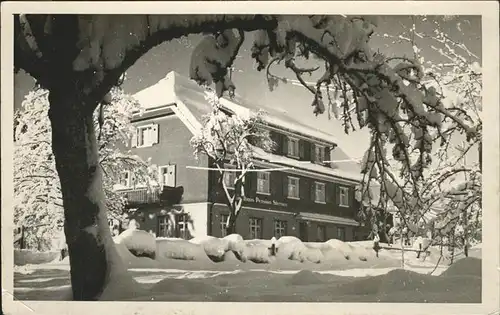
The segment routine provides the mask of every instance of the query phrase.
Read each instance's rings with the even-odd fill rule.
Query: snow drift
[[[34,264],[42,264],[52,262],[60,257],[60,252],[56,251],[41,252],[33,250],[21,249],[14,249],[14,265],[19,266]]]
[[[156,248],[156,241],[155,236],[143,230],[131,229],[127,229],[113,239],[116,244],[122,244],[135,256],[140,257],[144,257],[155,258]]]

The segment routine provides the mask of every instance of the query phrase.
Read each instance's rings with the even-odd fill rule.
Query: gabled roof
[[[172,71],[167,76],[151,86],[136,93],[134,97],[147,112],[169,107],[179,116],[190,130],[195,134],[201,127],[202,117],[210,112],[210,105],[205,98],[205,89],[193,81]],[[302,123],[286,114],[271,107],[258,105],[247,101],[236,95],[234,99],[222,98],[220,101],[224,108],[240,115],[247,116],[252,112],[262,109],[268,114],[264,116],[266,123],[277,128],[323,142],[336,145],[336,140],[333,135],[313,128]],[[295,168],[313,171],[336,177],[340,177],[356,181],[361,181],[359,163],[346,161],[350,159],[339,147],[335,147],[331,152],[330,160],[340,160],[344,162],[332,163],[335,168],[329,168],[311,163],[299,163],[295,160],[286,157],[275,155],[271,156],[267,152],[257,150],[256,158],[267,161],[271,160],[278,161],[278,164],[291,166]]]
[[[188,107],[197,121],[201,121],[202,117],[210,111],[210,107],[208,103],[205,99],[205,89],[193,81],[173,71],[168,73],[166,77],[160,80],[155,84],[147,88],[140,91],[134,95],[135,99],[139,101],[146,111],[154,109],[170,104],[181,102]],[[252,112],[256,112],[262,108],[267,114],[264,118],[267,123],[278,128],[286,130],[290,132],[332,144],[336,144],[336,139],[332,134],[310,127],[281,111],[277,110],[272,107],[256,104],[244,99],[237,94],[233,99],[221,98],[220,103],[227,109],[240,115],[247,115]]]

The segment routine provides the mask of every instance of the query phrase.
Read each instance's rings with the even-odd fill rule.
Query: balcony
[[[118,191],[124,195],[127,200],[127,206],[131,207],[140,205],[149,204],[160,203],[160,191],[156,190],[150,191],[146,188],[133,188],[129,189],[125,189]]]
[[[120,189],[119,192],[121,194],[127,199],[127,206],[130,207],[138,206],[148,204],[159,204],[170,205],[177,204],[181,203],[184,190],[183,186],[173,187],[163,186],[161,190],[157,188],[149,192],[147,188],[132,188]]]

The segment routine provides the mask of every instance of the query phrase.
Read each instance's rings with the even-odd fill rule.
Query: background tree
[[[254,169],[253,159],[255,147],[270,151],[274,145],[267,130],[262,129],[264,122],[263,117],[264,113],[260,111],[249,115],[249,117],[242,117],[236,114],[231,115],[224,111],[215,92],[209,90],[206,94],[206,98],[212,107],[211,112],[204,116],[201,131],[191,139],[195,155],[206,154],[209,158],[209,164],[211,168],[217,169],[217,184],[213,189],[213,197],[218,190],[223,190],[225,201],[230,213],[227,220],[226,231],[227,235],[236,233],[236,220],[242,208],[245,196],[245,180],[248,172]],[[228,174],[228,168],[234,169],[234,180],[231,190],[224,179]]]
[[[455,18],[416,16],[411,16],[412,24],[402,34],[394,35],[384,34],[380,36],[392,39],[394,44],[409,44],[413,53],[413,58],[422,65],[423,76],[422,82],[429,89],[435,89],[443,105],[453,116],[442,116],[441,128],[430,133],[427,142],[440,143],[440,146],[432,151],[433,160],[425,173],[424,180],[420,186],[422,199],[421,210],[405,216],[405,220],[421,229],[432,231],[432,244],[445,244],[453,248],[463,248],[467,257],[469,244],[481,241],[482,193],[482,121],[481,117],[482,105],[481,95],[482,91],[482,82],[481,59],[464,44],[453,39],[442,27],[443,21]],[[431,50],[441,55],[445,62],[426,60],[422,53],[426,50]],[[467,30],[467,21],[457,21],[455,27],[464,35]],[[420,32],[420,26],[426,23],[433,25],[433,33]],[[467,128],[476,131],[473,138],[466,132]],[[438,208],[437,215],[426,215]],[[426,40],[426,46],[421,46],[421,40]],[[478,154],[472,154],[474,150]]]
[[[318,114],[325,112],[323,86],[333,84],[344,97],[344,103],[328,105],[341,113],[354,112],[360,127],[369,127],[372,135],[371,144],[367,152],[364,167],[368,176],[365,180],[362,196],[366,196],[367,187],[370,179],[379,175],[381,184],[381,200],[391,199],[399,208],[408,205],[415,210],[415,200],[419,200],[419,183],[432,148],[432,142],[427,140],[430,130],[440,130],[441,115],[451,120],[473,140],[481,133],[466,123],[460,116],[444,107],[435,89],[428,88],[420,82],[423,75],[421,67],[417,61],[404,57],[387,58],[372,50],[368,42],[378,23],[371,17],[349,16],[231,15],[20,15],[14,18],[14,57],[15,69],[24,69],[49,91],[49,115],[52,126],[52,145],[65,207],[65,233],[69,248],[73,297],[79,300],[98,299],[106,288],[120,282],[133,281],[120,260],[107,226],[101,173],[98,164],[98,146],[93,125],[93,112],[124,72],[149,50],[160,43],[191,34],[210,32],[202,47],[196,49],[196,71],[191,71],[191,77],[201,83],[208,84],[215,83],[218,96],[235,88],[227,74],[246,32],[255,31],[252,54],[262,71],[271,63],[282,64],[301,80],[303,75],[317,68],[323,73],[314,87],[309,87],[314,112]],[[386,157],[388,144],[393,145],[393,155],[399,162],[402,175],[412,186],[403,186],[395,177]],[[298,61],[310,58],[323,67],[301,68]],[[346,114],[343,118],[347,126],[354,120]],[[410,149],[416,146],[415,159],[410,159]],[[405,124],[413,125],[408,135],[403,128]],[[412,200],[405,197],[404,190],[411,191]],[[411,137],[419,145],[411,145]]]
[[[57,174],[52,148],[51,128],[47,113],[49,106],[47,90],[38,88],[28,94],[22,104],[22,108],[15,113],[14,188],[14,223],[25,227],[25,243],[29,248],[48,249],[63,225],[64,219],[60,180]],[[115,185],[120,182],[124,171],[131,171],[135,176],[136,180],[147,184],[150,189],[154,189],[152,184],[155,179],[156,172],[151,172],[148,164],[139,157],[123,150],[129,144],[129,140],[135,129],[130,122],[133,113],[140,112],[140,106],[133,98],[127,95],[119,88],[114,88],[111,92],[110,104],[102,106],[102,118],[99,107],[96,111],[94,117],[94,128],[99,132],[99,165],[105,174],[103,184],[108,210],[108,217],[122,219],[126,216],[125,207],[126,201],[123,195],[115,190]]]

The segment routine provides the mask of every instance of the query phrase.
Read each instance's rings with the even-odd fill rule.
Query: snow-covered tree
[[[253,159],[256,146],[265,150],[271,150],[275,143],[270,139],[269,132],[262,128],[264,123],[263,117],[265,113],[261,111],[253,113],[246,118],[236,114],[232,115],[224,111],[218,97],[215,92],[208,90],[205,97],[212,107],[211,112],[204,116],[201,131],[190,140],[196,157],[203,153],[209,157],[209,166],[217,170],[217,184],[214,188],[213,196],[219,189],[223,190],[225,201],[230,213],[227,220],[226,231],[228,235],[236,233],[235,226],[236,220],[242,208],[245,196],[245,179],[250,169],[254,169]],[[225,177],[233,178],[232,189],[227,188]],[[231,171],[235,176],[229,176]]]
[[[50,123],[47,113],[49,109],[48,90],[37,88],[28,94],[22,104],[22,108],[15,113],[14,189],[14,223],[25,227],[25,243],[28,247],[41,249],[50,246],[52,240],[63,226],[64,218],[63,204],[60,181],[58,176],[52,151],[52,135]],[[124,171],[132,171],[138,180],[148,184],[151,190],[155,172],[151,172],[148,163],[137,156],[123,150],[128,144],[131,134],[135,131],[130,121],[133,112],[140,112],[140,106],[134,99],[127,95],[119,88],[113,88],[111,92],[110,104],[102,106],[102,117],[98,107],[94,116],[94,126],[99,134],[99,165],[105,174],[103,187],[106,197],[106,204],[109,210],[108,217],[122,219],[126,214],[124,196],[115,190],[114,186],[119,182]]]
[[[443,30],[444,18],[437,17],[415,16],[411,18],[411,25],[404,33],[396,35],[384,34],[380,36],[391,39],[393,44],[409,44],[413,52],[413,58],[421,63],[423,75],[422,82],[427,89],[434,89],[442,105],[451,116],[441,115],[439,123],[441,127],[428,133],[418,145],[427,146],[432,156],[428,156],[430,167],[425,173],[424,180],[419,187],[421,200],[417,203],[418,211],[413,210],[403,216],[403,223],[413,226],[413,233],[419,228],[425,230],[431,229],[434,243],[445,244],[449,246],[463,248],[467,256],[468,243],[480,241],[482,209],[481,203],[482,189],[482,121],[481,117],[482,105],[481,95],[482,89],[482,74],[479,57],[475,54],[463,43],[455,40]],[[425,50],[437,52],[444,61],[440,62],[424,59]],[[460,20],[455,22],[457,30],[463,34],[467,29],[467,24]],[[419,27],[425,24],[432,25],[433,33],[422,32]],[[440,147],[431,150],[430,143],[440,142]],[[478,154],[466,160],[474,149]],[[436,211],[437,215],[426,216],[432,211]],[[413,199],[408,194],[407,199]]]
[[[435,88],[429,88],[422,84],[423,72],[417,60],[403,56],[387,58],[372,49],[368,43],[378,24],[372,16],[276,15],[23,15],[14,16],[14,68],[24,70],[36,79],[39,84],[49,90],[50,116],[53,133],[52,145],[64,202],[66,238],[71,259],[71,267],[73,298],[81,300],[98,299],[119,282],[121,287],[125,281],[134,281],[121,263],[106,223],[104,197],[92,114],[98,105],[124,72],[154,46],[186,35],[210,32],[195,50],[190,76],[203,84],[215,83],[218,96],[236,89],[227,74],[247,33],[255,30],[253,55],[258,64],[258,70],[262,70],[272,63],[282,64],[301,81],[304,75],[317,68],[323,71],[315,86],[307,88],[312,94],[314,113],[324,113],[326,95],[323,86],[335,85],[345,101],[328,105],[339,113],[354,113],[360,127],[368,127],[372,132],[372,139],[364,164],[368,180],[379,174],[382,192],[380,200],[392,199],[399,206],[415,204],[420,192],[418,182],[428,163],[433,141],[428,141],[430,130],[440,130],[442,117],[452,120],[471,140],[480,136],[480,131],[468,124],[464,118],[444,106]],[[394,147],[393,152],[403,176],[413,182],[412,188],[402,186],[388,164],[386,153],[390,143]],[[300,66],[300,59],[308,59],[323,67],[304,68]],[[400,198],[403,189],[408,189],[415,198]],[[404,124],[411,124],[410,133],[405,133]],[[347,123],[353,123],[352,116],[344,115]],[[362,188],[362,196],[366,196],[367,189]]]

